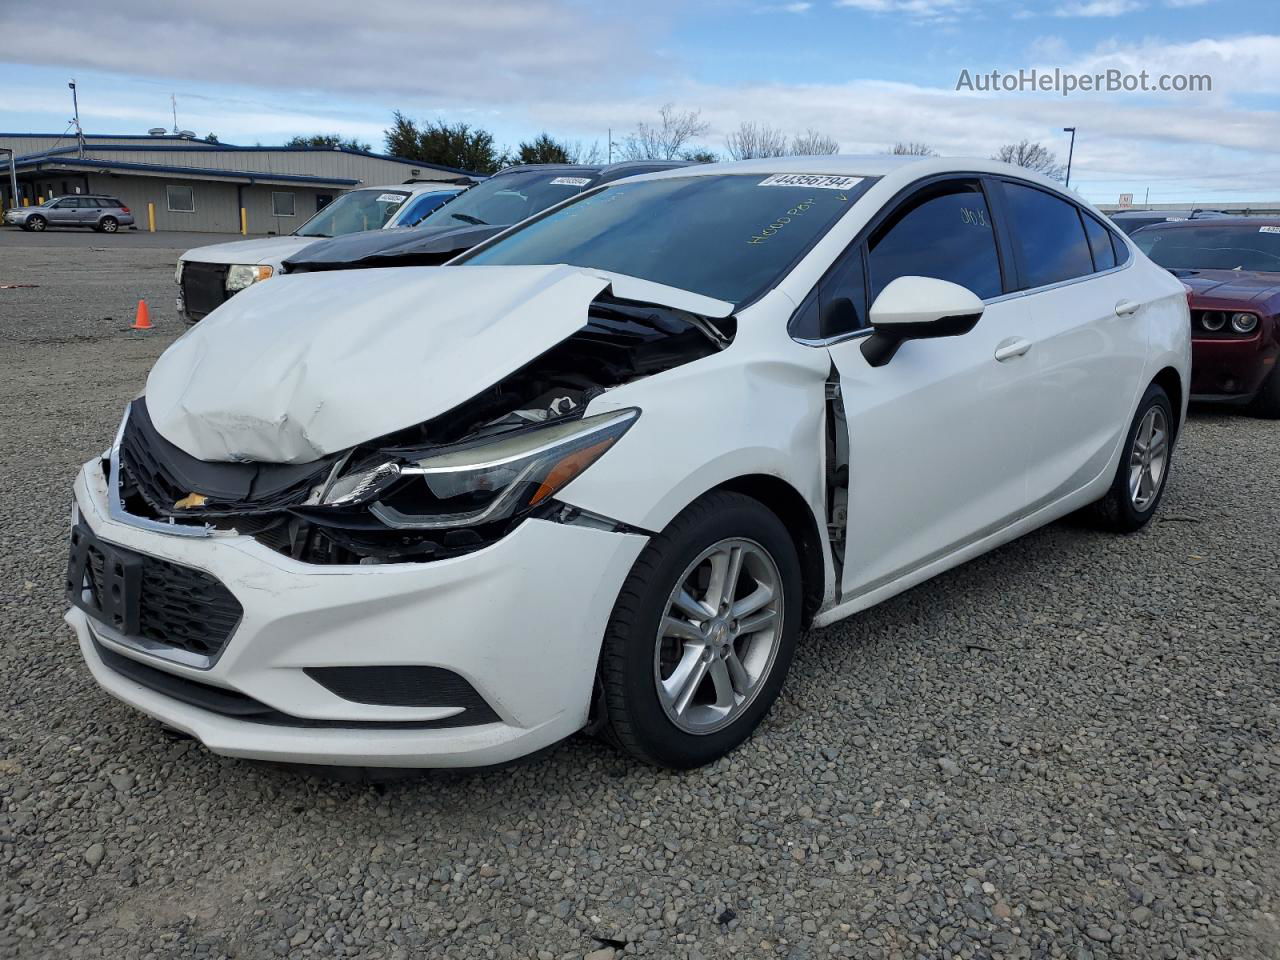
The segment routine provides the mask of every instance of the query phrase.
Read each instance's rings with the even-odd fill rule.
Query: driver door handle
[[[1116,303],[1114,310],[1116,315],[1120,317],[1126,317],[1135,314],[1141,307],[1141,303],[1126,299],[1122,299]]]
[[[997,361],[1003,362],[1025,354],[1032,348],[1032,341],[1020,338],[1016,338],[1002,343],[995,348],[994,356]]]

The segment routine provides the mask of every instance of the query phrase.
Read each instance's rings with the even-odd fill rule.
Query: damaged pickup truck
[[[1042,369],[1009,348],[1034,298],[1001,246],[986,197],[1013,183],[1095,217],[1045,180],[992,162],[820,157],[687,168],[599,186],[479,246],[451,265],[288,275],[244,291],[166,350],[126,413],[114,444],[77,477],[67,581],[70,623],[94,677],[111,693],[225,755],[365,767],[486,766],[534,752],[585,728],[647,762],[680,769],[710,762],[746,739],[778,696],[801,629],[835,621],[1081,505],[1100,500],[1112,527],[1135,530],[1151,517],[1163,486],[1188,374],[1184,288],[1141,257],[1086,278],[1060,308],[1061,319],[1110,342],[1096,370]],[[1115,278],[1144,313],[1121,328],[1077,307]],[[1093,397],[1049,409],[1038,398],[1055,383],[1090,378]],[[1063,450],[1035,450],[1041,437],[1061,437]]]

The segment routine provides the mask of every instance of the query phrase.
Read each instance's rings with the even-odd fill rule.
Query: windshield
[[[314,237],[329,237],[382,228],[409,195],[406,191],[395,190],[362,189],[344,194],[325,207],[295,231],[295,236]]]
[[[529,171],[496,176],[470,189],[450,203],[434,212],[419,224],[424,227],[471,225],[508,225],[516,223],[580,192],[593,178],[587,175]]]
[[[1138,247],[1160,266],[1170,269],[1213,269],[1280,272],[1280,226],[1266,225],[1209,225],[1159,229],[1150,228],[1136,233],[1131,237]]]
[[[567,264],[624,274],[680,288],[741,305],[767,289],[841,217],[873,182],[870,178],[793,175],[732,174],[669,178],[612,185],[535,221],[464,259],[470,264]]]

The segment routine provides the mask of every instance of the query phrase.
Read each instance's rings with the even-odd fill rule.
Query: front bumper
[[[206,670],[146,651],[74,607],[66,615],[93,676],[108,692],[169,725],[193,735],[214,752],[230,756],[317,764],[418,767],[481,766],[508,761],[554,743],[586,724],[600,643],[615,599],[646,537],[530,519],[505,538],[470,555],[425,563],[320,567],[295,561],[243,535],[184,537],[146,529],[110,517],[105,477],[96,459],[81,469],[74,489],[79,518],[98,538],[121,547],[207,572],[227,587],[243,607],[243,616],[218,657]],[[436,666],[452,671],[472,684],[499,719],[479,725],[424,729],[409,726],[441,720],[460,712],[452,706],[386,706],[345,700],[305,674],[305,667]],[[195,706],[131,679],[105,662],[97,646],[173,675],[248,697],[298,721],[254,722]]]

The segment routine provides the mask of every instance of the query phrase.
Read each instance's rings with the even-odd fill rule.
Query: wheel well
[[[823,545],[818,526],[811,510],[804,498],[793,486],[778,477],[766,475],[746,475],[721,484],[716,489],[738,492],[757,500],[774,512],[782,521],[793,539],[801,565],[803,593],[802,625],[807,628],[823,602],[825,591],[826,569],[823,556]]]
[[[1174,415],[1174,423],[1172,429],[1173,439],[1176,439],[1181,425],[1183,390],[1181,379],[1177,371],[1171,367],[1164,367],[1153,379],[1153,383],[1163,388],[1169,397]]]

